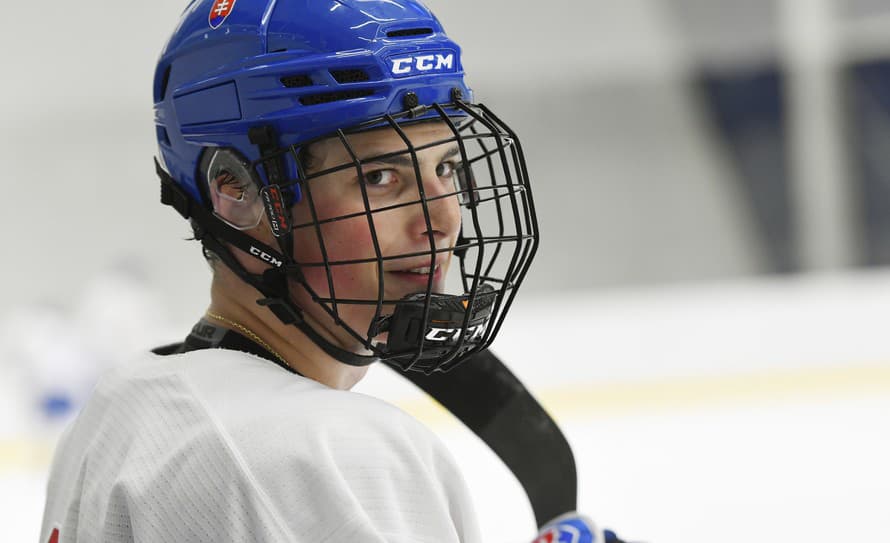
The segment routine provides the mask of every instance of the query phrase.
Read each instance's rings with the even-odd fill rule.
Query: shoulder
[[[269,435],[253,436],[265,444],[285,441],[283,436],[297,432],[306,440],[315,439],[361,440],[367,443],[376,439],[392,440],[402,438],[423,442],[436,441],[435,436],[424,426],[400,409],[379,399],[361,393],[333,389],[307,378],[287,372],[276,365],[250,354],[231,350],[210,349],[164,356],[147,353],[129,361],[108,373],[99,381],[92,401],[133,404],[137,403],[153,410],[169,408],[180,411],[184,404],[201,411],[223,430],[236,438],[246,430],[251,432],[266,431]]]
[[[263,448],[265,458],[292,461],[303,456],[315,463],[321,453],[332,460],[352,462],[351,451],[362,450],[362,465],[387,462],[396,456],[414,455],[419,461],[436,463],[441,455],[447,454],[439,439],[426,427],[402,410],[380,399],[356,392],[333,389],[306,378],[283,371],[275,365],[264,362],[258,367],[243,368],[237,371],[239,378],[232,384],[208,386],[200,385],[199,393],[224,430],[242,450],[248,451]]]
[[[104,375],[57,450],[48,487],[45,518],[91,540],[126,540],[109,535],[139,524],[141,536],[151,540],[168,541],[191,539],[222,541],[252,540],[267,541],[286,539],[287,530],[274,505],[263,499],[261,490],[255,487],[200,393],[202,386],[195,386],[191,374],[199,370],[207,357],[176,356],[162,357],[146,354],[130,360]],[[113,525],[103,523],[103,519],[115,521]]]
[[[432,432],[404,412],[377,399],[357,393],[324,389],[304,391],[298,400],[278,398],[266,404],[269,410],[262,418],[246,417],[226,429],[247,471],[272,502],[288,512],[287,522],[294,527],[307,527],[313,539],[385,541],[472,541],[477,528],[471,499],[460,470],[447,449]]]
[[[333,389],[284,371],[267,362],[258,369],[239,369],[240,379],[231,385],[201,388],[200,394],[241,471],[277,510],[286,511],[285,522],[301,533],[319,538],[370,540],[370,534],[390,534],[384,540],[399,541],[399,535],[412,534],[413,541],[473,540],[475,521],[471,500],[457,464],[437,436],[407,413],[377,398],[360,393]],[[343,532],[314,532],[341,528]]]
[[[358,393],[331,389],[248,354],[230,351],[210,350],[167,356],[146,355],[106,375],[78,422],[77,442],[82,454],[73,455],[71,469],[88,457],[91,465],[101,465],[105,486],[93,484],[96,492],[111,492],[125,480],[126,498],[119,503],[140,503],[143,498],[156,505],[140,507],[162,531],[178,527],[183,511],[213,517],[223,533],[245,526],[260,533],[287,532],[308,540],[427,541],[472,540],[476,527],[470,498],[455,462],[440,441],[427,429],[403,411],[380,400]]]
[[[402,410],[379,399],[361,393],[332,389],[312,380],[288,372],[274,364],[250,354],[229,350],[209,349],[165,356],[147,354],[122,366],[104,378],[97,387],[97,400],[130,412],[138,405],[143,413],[138,418],[158,426],[160,430],[177,428],[170,435],[178,440],[194,433],[180,434],[185,426],[217,434],[250,470],[277,470],[285,463],[316,467],[335,468],[357,463],[363,466],[398,464],[420,466],[436,470],[448,470],[452,464],[450,455],[437,437],[427,428]],[[202,455],[202,449],[195,448],[191,454]]]

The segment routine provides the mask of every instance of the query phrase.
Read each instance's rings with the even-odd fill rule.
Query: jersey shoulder
[[[225,361],[226,385],[219,385],[219,366],[212,375],[197,371],[189,376],[246,474],[271,502],[286,512],[286,522],[308,540],[475,541],[477,528],[471,499],[457,464],[441,441],[428,429],[404,411],[377,398],[355,392],[332,389],[311,380],[291,374],[274,365],[245,354]]]
[[[43,533],[58,527],[61,540],[132,541],[137,529],[140,540],[276,541],[290,537],[273,504],[269,503],[247,478],[214,419],[188,377],[190,361],[146,354],[124,363],[105,374],[56,449],[48,486]]]
[[[210,350],[165,356],[148,355],[123,366],[104,377],[58,451],[51,479],[44,528],[61,525],[63,534],[75,527],[84,540],[126,541],[126,534],[112,537],[111,532],[138,524],[156,540],[198,539],[220,541],[339,540],[372,541],[475,541],[478,530],[469,494],[454,460],[436,436],[406,413],[378,399],[358,393],[331,389],[249,354],[232,351]]]

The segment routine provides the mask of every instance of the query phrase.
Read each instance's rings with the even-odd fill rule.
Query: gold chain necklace
[[[207,311],[206,315],[214,319],[232,326],[246,335],[276,357],[284,365],[289,368],[291,367],[284,358],[267,343],[251,330],[241,324],[220,315]]]

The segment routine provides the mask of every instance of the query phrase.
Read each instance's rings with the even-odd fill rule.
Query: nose
[[[422,170],[423,180],[423,197],[426,201],[426,206],[429,213],[429,226],[423,212],[423,205],[419,202],[411,207],[414,211],[411,223],[411,234],[428,240],[428,232],[432,232],[434,240],[438,248],[449,247],[454,243],[459,232],[461,221],[460,207],[457,195],[445,196],[454,192],[454,186],[452,180],[440,178],[436,172],[436,166],[426,167]]]

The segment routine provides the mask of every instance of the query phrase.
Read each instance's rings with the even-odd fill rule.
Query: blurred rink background
[[[561,423],[575,451],[580,479],[580,510],[629,539],[664,543],[890,541],[890,465],[890,333],[890,61],[890,4],[877,0],[557,0],[552,2],[429,0],[448,31],[465,48],[464,63],[478,97],[518,130],[527,151],[543,235],[539,257],[495,348]],[[135,3],[87,0],[76,3],[15,2],[5,6],[0,48],[5,75],[0,90],[4,262],[0,300],[0,542],[37,540],[48,465],[57,436],[88,393],[98,373],[134,350],[182,338],[205,308],[209,273],[184,220],[158,203],[150,88],[155,58],[185,4],[179,0]],[[464,466],[488,542],[528,542],[534,532],[531,511],[514,479],[479,442],[442,411],[385,370],[375,368],[357,390],[384,397],[408,409],[440,433]]]

